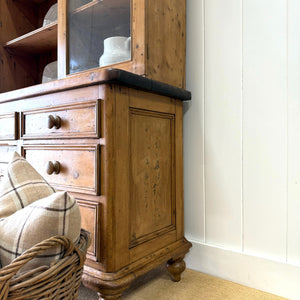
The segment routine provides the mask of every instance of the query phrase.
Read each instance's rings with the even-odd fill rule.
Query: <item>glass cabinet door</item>
[[[69,0],[67,4],[67,46],[68,50],[67,59],[67,73],[70,74],[98,67],[103,67],[130,60],[131,58],[131,15],[130,0]]]

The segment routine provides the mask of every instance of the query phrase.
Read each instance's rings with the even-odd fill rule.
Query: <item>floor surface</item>
[[[172,282],[169,276],[162,266],[157,268],[145,275],[140,277],[132,283],[130,289],[123,294],[123,300],[178,300],[222,300],[226,299],[237,300],[281,300],[286,299],[266,293],[224,280],[188,269],[183,272],[181,282]],[[78,300],[98,300],[97,293],[83,287],[80,290]]]

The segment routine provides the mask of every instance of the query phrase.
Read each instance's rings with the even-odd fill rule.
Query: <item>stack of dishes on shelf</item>
[[[57,20],[57,3],[53,5],[52,5],[46,14],[43,22],[43,26],[45,26]]]
[[[57,79],[57,60],[46,65],[46,67],[44,69],[42,77],[42,83],[44,83],[52,81]]]
[[[44,83],[52,81],[57,79],[57,61],[55,61],[46,65],[46,66],[44,69],[42,77],[42,83]],[[57,3],[53,5],[52,5],[46,14],[43,22],[43,26],[44,26],[48,25],[57,20]]]

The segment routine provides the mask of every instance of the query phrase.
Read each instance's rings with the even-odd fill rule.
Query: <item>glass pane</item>
[[[130,16],[130,0],[69,0],[68,7],[69,15],[68,19],[69,31],[69,73],[74,73],[92,68],[99,67],[99,60],[101,64],[100,66],[105,66],[131,59]]]

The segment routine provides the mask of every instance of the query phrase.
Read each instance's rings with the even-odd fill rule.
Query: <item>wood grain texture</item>
[[[147,77],[158,80],[162,82],[166,82],[172,85],[185,88],[185,59],[186,51],[185,47],[186,35],[186,21],[185,17],[186,5],[186,1],[180,0],[166,0],[162,1],[158,0],[148,0],[146,3],[146,8],[147,16],[146,20],[147,24],[146,30],[147,56],[147,68],[146,73]]]
[[[6,175],[7,166],[12,157],[12,155],[14,151],[18,151],[18,149],[17,145],[10,144],[8,144],[2,141],[2,143],[0,143],[0,184],[1,182],[1,181]]]
[[[108,89],[102,88],[106,93],[101,106],[101,116],[103,143],[101,151],[102,194],[106,199],[101,210],[100,253],[100,259],[101,267],[88,261],[84,278],[85,284],[101,292],[103,297],[107,297],[112,292],[111,288],[117,284],[120,288],[119,293],[132,279],[128,272],[140,274],[153,267],[166,255],[176,258],[179,253],[185,254],[190,245],[183,240],[182,169],[182,124],[182,103],[176,106],[177,100],[115,85]],[[157,258],[152,256],[155,251],[160,253]],[[154,261],[146,263],[149,257]],[[176,187],[175,177],[179,186]]]
[[[5,49],[13,49],[19,52],[27,52],[35,54],[40,54],[44,52],[49,52],[55,50],[56,52],[57,44],[57,21],[43,27],[30,32],[13,40],[9,41],[5,44]]]
[[[32,146],[23,146],[24,155],[28,162],[32,164],[35,169],[53,186],[60,190],[67,190],[93,194],[97,196],[100,192],[99,187],[99,176],[98,171],[99,151],[97,145],[92,146],[80,145],[32,145]],[[60,166],[60,170],[59,174],[47,174],[47,162],[59,162]]]
[[[80,103],[80,102],[43,108],[29,111],[23,111],[21,115],[21,135],[23,139],[34,139],[38,138],[42,139],[65,138],[71,138],[69,137],[78,138],[83,137],[100,138],[99,122],[100,114],[98,100],[88,101]],[[49,128],[48,123],[50,116],[54,117],[59,117],[61,121],[61,124],[59,128],[54,128],[56,127]]]
[[[174,116],[149,111],[130,109],[130,161],[131,191],[130,210],[132,214],[130,221],[131,228],[130,233],[130,245],[133,247],[165,232],[175,229],[175,215],[174,213],[175,205],[174,201],[175,197],[174,189],[175,185],[174,178]]]
[[[1,79],[0,88],[0,92],[4,92],[34,85],[40,83],[42,71],[46,64],[56,59],[56,49],[57,41],[55,27],[50,26],[44,29],[40,28],[42,24],[45,11],[53,4],[53,0],[47,0],[40,4],[32,2],[20,1],[2,1],[0,5],[0,15],[1,21],[0,36],[0,56],[1,54],[3,72],[0,72]],[[37,51],[40,55],[38,58],[34,55]]]
[[[182,88],[185,86],[185,21],[185,0],[170,0],[164,1],[134,0],[106,1],[100,4],[96,1],[86,4],[69,14],[67,0],[58,0],[58,21],[41,28],[46,11],[56,2],[54,0],[38,1],[31,1],[17,0],[1,4],[0,16],[2,20],[1,32],[4,38],[1,44],[0,50],[3,56],[7,56],[7,70],[10,70],[12,76],[8,82],[2,81],[3,88],[0,85],[0,92],[4,92],[38,84],[42,78],[41,74],[46,64],[58,59],[58,78],[66,78],[70,71],[70,61],[72,57],[70,53],[78,43],[72,46],[70,33],[71,19],[76,15],[77,22],[85,23],[81,20],[91,20],[94,14],[98,15],[98,20],[102,20],[110,15],[124,11],[130,11],[131,49],[131,60],[118,63],[115,67]],[[80,48],[97,44],[99,37],[95,40],[97,35],[92,33],[94,40],[89,43],[82,44]],[[99,70],[98,63],[86,66],[86,69]],[[104,22],[99,25],[107,35],[108,28],[103,28],[110,22]],[[24,58],[24,52],[29,54],[30,60]],[[87,27],[87,32],[94,29]],[[106,69],[112,66],[108,66],[101,69]],[[91,53],[92,49],[85,51]],[[14,69],[10,64],[15,64]],[[99,52],[96,59],[98,61]],[[81,55],[79,59],[85,57]],[[33,64],[37,65],[32,68]],[[81,71],[85,71],[84,67]]]
[[[147,67],[147,52],[146,29],[146,4],[147,0],[131,0],[131,20],[132,24],[131,28],[132,44],[132,60],[133,64],[132,68],[132,72],[141,75],[145,75]]]
[[[91,236],[91,244],[87,251],[88,259],[96,261],[100,259],[100,241],[99,237],[100,229],[99,222],[98,222],[101,216],[100,215],[100,204],[96,202],[90,201],[88,200],[76,199],[78,204],[79,204],[82,219],[81,220],[82,228],[83,228],[89,232],[90,232]]]
[[[174,135],[175,133],[174,140],[174,144],[173,155],[174,159],[173,163],[174,177],[175,181],[174,192],[176,196],[176,205],[175,203],[176,211],[176,217],[177,239],[180,239],[184,234],[184,227],[181,225],[184,224],[184,198],[183,169],[183,109],[183,103],[178,101],[174,101],[175,107],[175,115],[176,117],[174,127]]]
[[[5,114],[1,114],[0,117],[0,140],[14,140],[18,139],[18,113],[14,112],[15,113]]]
[[[62,78],[66,76],[69,72],[69,48],[67,32],[68,28],[67,29],[68,23],[68,2],[64,0],[58,0],[58,33],[57,40],[58,38],[57,45],[58,68],[57,70],[58,74],[58,78]]]
[[[130,241],[129,232],[131,215],[130,208],[131,191],[132,187],[130,185],[130,171],[128,162],[130,161],[130,152],[128,136],[130,132],[128,113],[129,105],[128,89],[126,88],[115,86],[114,90],[115,94],[115,112],[116,110],[115,119],[115,154],[116,162],[114,166],[115,170],[115,194],[114,201],[115,221],[114,219],[115,227],[115,261],[115,265],[114,270],[124,267],[130,263],[129,242]],[[123,253],[122,256],[118,256],[117,253]]]
[[[9,18],[4,28],[0,26],[0,45],[6,44],[6,48],[0,47],[0,52],[7,77],[0,72],[0,93],[0,110],[2,119],[16,120],[15,138],[9,148],[5,139],[6,133],[12,138],[12,126],[8,126],[0,135],[3,152],[17,149],[49,183],[58,189],[68,190],[77,200],[81,208],[83,226],[91,232],[93,240],[89,249],[84,274],[84,283],[97,291],[102,299],[117,299],[135,278],[168,261],[182,259],[192,245],[183,237],[182,124],[182,100],[190,99],[191,94],[183,89],[184,82],[185,30],[185,1],[177,0],[158,1],[130,0],[132,49],[132,60],[116,65],[123,71],[106,68],[96,68],[69,75],[68,25],[70,21],[68,13],[68,0],[58,0],[58,25],[49,25],[53,32],[47,31],[47,27],[39,28],[47,10],[54,0],[0,1],[0,19],[11,9],[22,15],[21,22]],[[58,59],[58,80],[40,85],[43,69],[46,64]],[[102,3],[105,14],[129,9],[129,0],[109,0]],[[80,17],[94,11],[99,18],[100,12],[95,1],[75,9],[71,14]],[[25,47],[27,38],[32,48],[17,52],[17,45]],[[22,22],[27,23],[26,29],[14,31],[13,26],[22,27]],[[0,161],[0,167],[5,168],[7,161]],[[52,37],[46,37],[46,46],[44,32],[51,33]],[[20,137],[16,128],[20,128]],[[155,22],[160,24],[162,31]]]
[[[115,119],[116,112],[115,103],[115,94],[111,86],[102,85],[99,88],[103,100],[101,103],[101,135],[104,139],[104,144],[101,148],[100,164],[101,176],[100,189],[101,187],[102,194],[105,198],[101,207],[101,219],[98,221],[102,229],[103,229],[100,234],[100,242],[101,246],[100,257],[101,269],[111,273],[115,267],[115,255],[116,257],[115,248],[116,243],[115,236],[115,214],[114,210],[115,206],[115,186],[116,170],[114,169],[116,156],[115,137],[116,126]],[[97,265],[95,269],[100,268]]]

